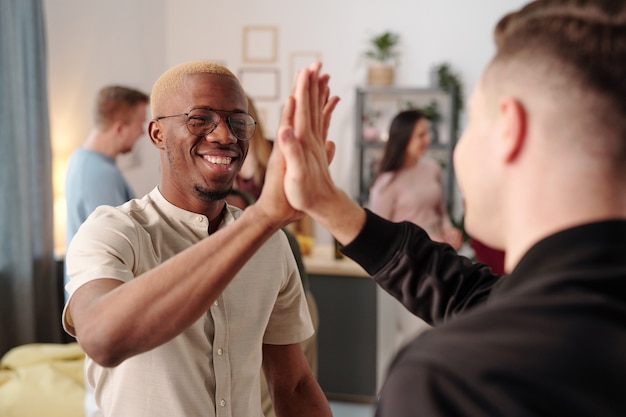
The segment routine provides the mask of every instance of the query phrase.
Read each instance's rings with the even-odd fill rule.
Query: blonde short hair
[[[227,68],[219,64],[209,61],[200,61],[192,61],[179,64],[169,69],[160,76],[154,84],[150,99],[152,118],[157,117],[156,112],[160,110],[159,107],[169,99],[183,91],[184,80],[187,76],[197,74],[215,74],[230,77],[238,81],[237,77]]]

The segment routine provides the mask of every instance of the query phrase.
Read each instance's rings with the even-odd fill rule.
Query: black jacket
[[[436,327],[418,336],[401,351],[390,366],[388,376],[380,394],[377,415],[384,417],[422,416],[626,416],[626,221],[608,221],[584,225],[557,233],[539,242],[527,252],[510,275],[501,277],[493,274],[488,267],[459,256],[451,247],[430,241],[424,231],[410,223],[391,223],[368,211],[366,224],[357,238],[343,249],[344,253],[362,265],[383,288],[403,303],[410,310]]]

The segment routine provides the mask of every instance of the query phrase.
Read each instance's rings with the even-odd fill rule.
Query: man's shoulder
[[[106,180],[110,178],[109,176],[116,176],[121,175],[121,172],[115,163],[115,160],[100,153],[82,148],[77,148],[71,156],[68,163],[68,179],[78,179],[87,177],[96,176],[101,180]]]
[[[83,162],[87,161],[90,162],[104,163],[109,164],[114,163],[114,159],[103,154],[99,152],[84,148],[85,147],[79,147],[71,154],[70,159],[70,163]]]
[[[98,206],[89,217],[88,220],[91,222],[97,221],[106,223],[114,220],[121,221],[130,225],[129,220],[133,223],[142,223],[141,219],[147,216],[158,216],[158,211],[153,207],[154,203],[150,198],[149,195],[143,196],[145,197],[132,199],[118,206],[104,205]]]
[[[152,207],[155,206],[155,202],[151,196],[151,194],[147,194],[142,197],[134,198],[126,202],[118,207],[118,210],[128,214],[143,211]]]

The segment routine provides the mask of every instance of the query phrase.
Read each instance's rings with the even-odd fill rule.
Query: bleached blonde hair
[[[157,116],[157,112],[160,111],[160,107],[172,97],[182,92],[184,85],[184,80],[187,76],[197,74],[214,74],[226,76],[238,80],[236,76],[227,68],[222,65],[209,61],[198,60],[196,61],[185,62],[174,66],[169,69],[160,76],[153,85],[150,101],[151,113],[153,118]]]

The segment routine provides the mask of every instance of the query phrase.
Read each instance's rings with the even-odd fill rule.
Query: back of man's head
[[[131,111],[137,104],[148,104],[151,98],[145,93],[136,89],[128,87],[116,85],[110,85],[100,89],[97,96],[95,106],[94,122],[98,129],[105,131],[117,121],[129,122],[132,115]]]
[[[494,35],[497,52],[486,74],[487,84],[496,89],[507,83],[517,83],[543,96],[545,101],[540,108],[544,114],[549,112],[552,119],[562,119],[557,122],[563,130],[572,129],[561,136],[587,143],[581,144],[586,150],[604,156],[610,155],[614,162],[626,162],[626,0],[539,0],[530,3],[518,11],[505,16],[497,25]]]

